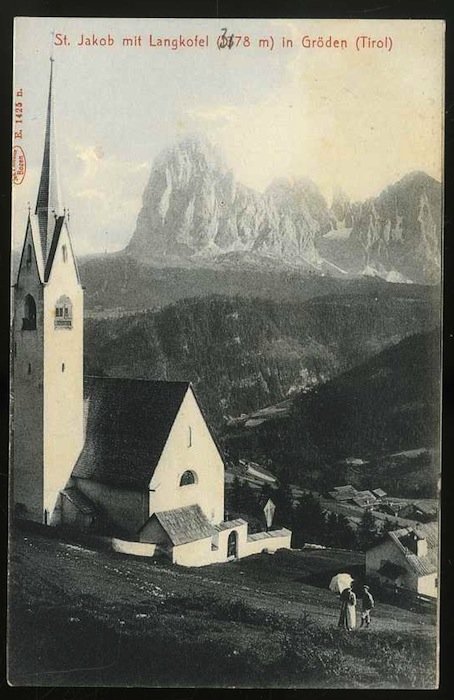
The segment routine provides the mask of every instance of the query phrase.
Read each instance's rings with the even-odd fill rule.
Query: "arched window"
[[[55,308],[55,313],[54,328],[72,328],[72,303],[68,296],[63,295],[57,300]]]
[[[188,485],[197,483],[197,477],[196,473],[190,470],[186,470],[182,475],[180,479],[180,486],[186,486]]]
[[[62,254],[63,262],[67,262],[67,247],[68,246],[64,245],[62,247]]]
[[[236,531],[232,531],[228,536],[227,547],[227,557],[238,557],[238,535]]]
[[[31,244],[28,244],[27,246],[26,259],[26,267],[29,268],[30,268],[32,261],[32,248]]]
[[[34,298],[29,294],[25,297],[24,304],[24,313],[22,325],[22,330],[36,330],[36,304]]]

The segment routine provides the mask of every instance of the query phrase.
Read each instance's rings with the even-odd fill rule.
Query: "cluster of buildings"
[[[353,506],[398,517],[397,523],[407,523],[403,518],[415,521],[413,525],[400,527],[396,524],[395,529],[383,532],[378,542],[366,552],[366,575],[368,579],[375,579],[379,584],[396,592],[403,591],[432,598],[437,598],[438,580],[438,533],[437,512],[435,506],[420,501],[411,502],[389,498],[384,490],[379,488],[372,490],[357,490],[351,485],[337,486],[329,493],[330,499],[337,503]]]
[[[358,490],[351,485],[335,486],[328,494],[329,498],[336,503],[353,506],[367,510],[371,510],[402,520],[411,520],[423,523],[431,522],[436,520],[438,515],[438,510],[436,502],[428,499],[422,500],[414,500],[390,497],[382,488],[378,488],[371,490]]]
[[[388,499],[386,503],[382,504],[380,510],[392,516],[417,521],[423,523],[435,521],[438,515],[438,509],[436,503],[429,501],[415,501],[405,502],[401,500],[397,501],[393,499]]]
[[[384,490],[379,488],[372,490],[358,490],[351,485],[336,486],[329,493],[330,498],[337,502],[349,504],[364,508],[369,508],[378,505],[387,494]]]

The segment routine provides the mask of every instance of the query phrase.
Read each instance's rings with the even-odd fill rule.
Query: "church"
[[[84,293],[71,240],[69,214],[61,205],[55,147],[53,98],[54,62],[51,58],[43,157],[35,213],[29,211],[21,257],[13,294],[11,470],[10,477],[13,516],[53,526],[67,525],[109,540],[115,550],[145,556],[165,555],[174,563],[187,566],[200,566],[290,547],[291,532],[285,529],[249,534],[246,520],[224,521],[224,458],[190,383],[103,377],[83,377],[83,346]]]

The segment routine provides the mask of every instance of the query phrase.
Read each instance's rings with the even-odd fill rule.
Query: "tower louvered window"
[[[55,309],[55,313],[54,328],[72,329],[72,321],[73,317],[72,312],[72,303],[68,296],[61,296],[56,303]]]

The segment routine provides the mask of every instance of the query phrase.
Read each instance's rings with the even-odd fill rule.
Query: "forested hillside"
[[[385,294],[328,296],[301,303],[278,303],[271,301],[214,296],[183,301],[154,312],[144,312],[119,318],[102,320],[88,319],[85,325],[85,374],[192,381],[211,422],[220,428],[226,417],[247,413],[277,402],[289,396],[340,374],[407,336],[432,327],[434,322],[432,305],[422,288],[413,290],[413,295],[390,294],[388,284]]]
[[[408,337],[356,367],[296,398],[288,408],[287,415],[272,418],[249,428],[244,423],[230,429],[226,442],[232,455],[239,453],[270,462],[277,473],[290,480],[326,489],[347,479],[369,488],[380,486],[391,492],[430,497],[435,495],[438,475],[439,411],[439,374],[440,348],[438,331]],[[365,460],[354,477],[340,464],[340,460],[353,456]],[[415,457],[394,453],[425,447]]]

